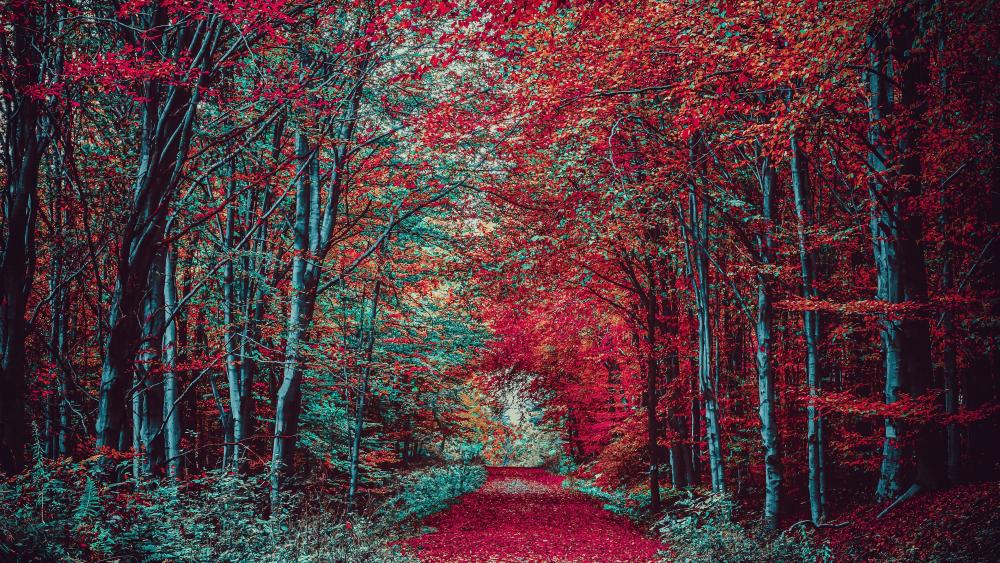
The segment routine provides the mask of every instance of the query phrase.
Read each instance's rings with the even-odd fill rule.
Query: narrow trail
[[[628,520],[602,509],[596,501],[578,492],[561,487],[562,478],[540,469],[516,468],[490,468],[487,483],[478,491],[463,496],[455,506],[426,520],[426,524],[437,531],[408,540],[408,546],[424,562],[654,562],[661,543],[646,537]]]

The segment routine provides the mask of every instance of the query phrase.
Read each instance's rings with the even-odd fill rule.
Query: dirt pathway
[[[538,469],[512,468],[489,468],[489,480],[479,491],[465,495],[453,508],[428,518],[426,524],[438,531],[409,540],[408,545],[425,562],[654,562],[659,543],[643,536],[631,522],[602,509],[594,499],[561,487],[562,478]]]

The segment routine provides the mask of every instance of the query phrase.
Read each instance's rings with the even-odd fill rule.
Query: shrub
[[[387,517],[354,516],[348,523],[338,507],[308,502],[302,493],[288,496],[284,511],[267,517],[267,476],[235,476],[214,472],[180,485],[126,482],[108,485],[93,477],[84,462],[37,460],[30,471],[0,483],[0,560],[29,561],[125,559],[139,561],[358,561],[410,561],[392,541],[395,521]]]
[[[410,519],[418,520],[448,507],[454,499],[463,494],[477,490],[485,483],[487,476],[485,468],[479,465],[466,465],[462,464],[428,468],[412,473],[405,479],[402,489],[391,502],[393,518],[399,523]]]
[[[748,527],[735,518],[736,505],[730,497],[720,494],[710,494],[702,496],[689,493],[675,502],[675,508],[667,513],[659,524],[665,543],[669,546],[668,555],[671,561],[707,562],[722,561],[737,563],[763,561],[786,562],[815,562],[833,560],[828,545],[818,543],[806,527],[796,526],[777,535],[766,533],[757,527]]]
[[[563,480],[563,486],[583,493],[598,499],[603,503],[604,508],[616,514],[625,516],[638,523],[648,518],[650,514],[651,497],[648,490],[640,489],[631,490],[622,488],[606,490],[590,480],[570,477]]]

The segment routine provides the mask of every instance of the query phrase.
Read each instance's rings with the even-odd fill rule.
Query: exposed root
[[[880,519],[889,512],[903,502],[917,495],[922,489],[921,485],[918,483],[913,483],[909,488],[886,508],[877,515],[876,519]]]

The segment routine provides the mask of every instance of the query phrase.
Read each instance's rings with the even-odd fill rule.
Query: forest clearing
[[[0,0],[0,561],[637,561],[990,561],[1000,553],[1000,11],[995,0]]]

